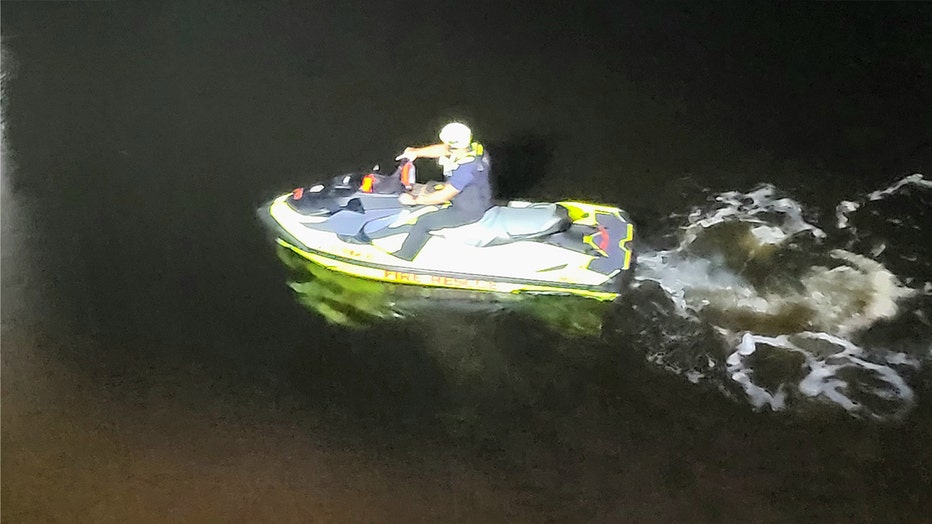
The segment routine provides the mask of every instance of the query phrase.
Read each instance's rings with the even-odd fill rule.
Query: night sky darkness
[[[908,417],[892,423],[871,423],[826,410],[794,414],[761,412],[650,366],[631,348],[555,334],[526,320],[463,315],[353,330],[330,325],[297,304],[254,210],[270,197],[336,173],[387,165],[406,145],[431,143],[445,121],[463,119],[492,151],[500,196],[552,200],[569,197],[614,203],[628,210],[643,231],[659,235],[663,218],[688,212],[694,196],[771,184],[831,218],[837,202],[881,189],[914,172],[932,176],[932,3],[632,2],[4,2],[0,4],[3,56],[2,520],[6,522],[249,521],[427,522],[920,521],[931,512],[929,365],[912,377],[919,402]],[[466,380],[443,366],[463,351],[497,371],[495,377]]]

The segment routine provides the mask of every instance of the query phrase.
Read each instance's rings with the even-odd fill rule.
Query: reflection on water
[[[289,270],[290,278],[289,285],[295,293],[298,300],[306,307],[322,316],[329,322],[340,325],[360,327],[380,319],[394,318],[400,315],[395,309],[389,296],[389,285],[346,276],[330,270],[304,259],[287,248],[279,246],[275,250],[279,258]]]
[[[348,329],[345,343],[328,355],[326,369],[311,361],[301,366],[308,382],[320,385],[330,379],[319,375],[339,362],[346,368],[336,373],[356,376],[361,382],[349,396],[357,395],[371,384],[386,383],[412,397],[407,403],[428,410],[438,429],[448,437],[470,441],[511,440],[514,424],[536,424],[566,410],[582,410],[586,404],[596,404],[600,368],[605,366],[608,376],[624,370],[617,367],[619,353],[602,342],[602,323],[613,304],[583,297],[480,292],[375,282],[329,270],[307,260],[287,248],[279,247],[277,253],[288,270],[288,282],[298,301],[316,315],[320,315],[338,329]],[[432,392],[426,398],[416,392],[431,388]],[[609,380],[608,388],[615,388],[618,381]],[[407,418],[407,410],[396,418]]]

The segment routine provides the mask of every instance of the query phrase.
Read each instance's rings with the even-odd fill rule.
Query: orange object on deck
[[[371,193],[373,189],[374,178],[376,178],[371,174],[367,174],[363,179],[360,187],[360,191],[368,193]]]

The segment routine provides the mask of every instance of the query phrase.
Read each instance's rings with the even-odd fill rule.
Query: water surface
[[[392,6],[265,4],[3,3],[2,321],[3,519],[8,522],[243,520],[272,521],[921,521],[929,512],[932,269],[928,264],[932,169],[929,127],[930,10],[925,4],[759,5],[720,9],[686,4],[535,9],[407,3]],[[307,303],[316,277],[284,266],[256,220],[253,209],[271,196],[322,177],[388,163],[405,145],[427,141],[448,118],[467,119],[494,153],[500,194],[548,200],[571,197],[616,204],[632,212],[642,234],[636,285],[625,297],[596,311],[557,299],[510,307],[460,307],[463,301],[391,295],[385,288],[361,290],[390,300],[347,326]]]

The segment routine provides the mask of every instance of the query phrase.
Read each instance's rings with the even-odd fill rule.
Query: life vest
[[[438,158],[438,164],[442,167],[444,176],[447,177],[451,176],[452,172],[461,165],[470,163],[481,157],[484,151],[484,147],[479,142],[472,142],[468,151],[464,156],[460,157],[446,156],[442,156]]]

